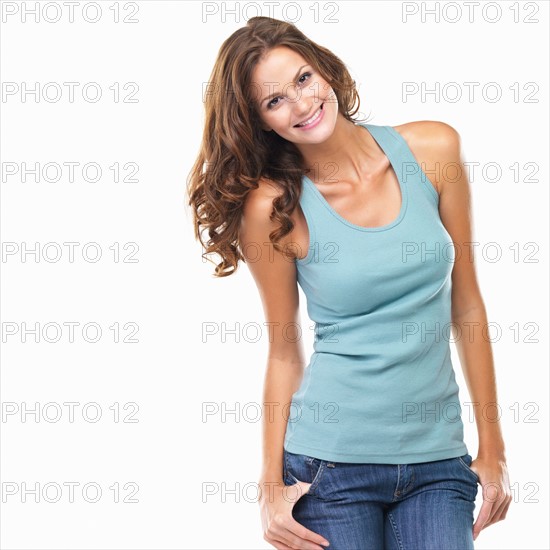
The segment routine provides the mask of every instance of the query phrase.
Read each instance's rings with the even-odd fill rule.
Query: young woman
[[[222,44],[205,96],[206,122],[201,150],[190,176],[188,191],[195,218],[195,234],[208,253],[218,253],[222,259],[214,273],[222,278],[235,272],[239,259],[247,263],[258,287],[270,336],[264,391],[263,458],[260,505],[265,540],[278,549],[355,549],[380,548],[469,549],[480,530],[505,518],[511,498],[503,438],[499,423],[486,416],[486,405],[498,401],[490,342],[481,334],[488,321],[472,261],[469,188],[461,159],[459,134],[444,122],[424,121],[392,126],[368,124],[354,119],[360,103],[355,84],[341,59],[300,32],[294,25],[266,17],[253,17]],[[450,352],[450,336],[455,341],[477,422],[480,447],[474,461],[464,442],[461,409]],[[298,283],[306,294],[309,317],[315,322],[314,351],[305,370],[301,342],[304,331],[299,323]],[[484,499],[475,525],[473,519],[478,484],[482,485]],[[210,240],[203,242],[201,232],[206,229]],[[443,177],[455,168],[453,181]]]

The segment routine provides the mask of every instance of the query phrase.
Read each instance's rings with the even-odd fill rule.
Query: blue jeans
[[[326,538],[330,542],[329,550],[470,550],[474,548],[472,532],[474,520],[473,516],[480,477],[469,467],[473,458],[469,455],[436,461],[408,464],[345,463],[324,460],[284,450],[284,485],[293,485],[297,480],[311,483],[310,489],[297,500],[291,513],[297,522]]]

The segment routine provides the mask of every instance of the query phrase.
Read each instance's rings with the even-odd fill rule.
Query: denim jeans
[[[478,490],[479,477],[470,467],[473,458],[468,454],[448,459],[409,464],[346,463],[324,460],[284,450],[283,473],[285,485],[293,485],[297,480],[311,483],[310,489],[297,500],[291,513],[297,522],[326,538],[330,542],[329,550],[470,550],[474,548],[472,532],[473,527],[475,502]]]

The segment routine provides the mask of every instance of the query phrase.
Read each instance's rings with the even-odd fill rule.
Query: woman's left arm
[[[473,528],[474,540],[482,529],[505,518],[512,498],[506,462],[505,449],[498,412],[495,372],[491,344],[488,337],[487,314],[478,284],[475,270],[472,231],[471,199],[468,177],[463,163],[460,136],[454,128],[442,122],[432,121],[415,122],[408,132],[415,145],[415,156],[439,193],[439,211],[442,222],[454,242],[456,257],[452,273],[452,331],[468,390],[473,403],[479,443],[477,459],[473,460],[471,467],[479,476],[483,494],[483,503]]]

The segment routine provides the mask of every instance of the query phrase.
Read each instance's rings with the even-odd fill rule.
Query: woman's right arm
[[[304,372],[304,363],[301,340],[304,331],[299,325],[299,299],[295,263],[290,254],[286,255],[274,249],[269,240],[269,234],[277,225],[269,219],[273,200],[278,194],[277,190],[263,179],[258,188],[248,193],[243,211],[239,240],[241,249],[259,292],[270,337],[262,401],[262,447],[263,463],[260,478],[260,503],[265,539],[279,549],[298,548],[322,550],[321,544],[328,543],[324,538],[296,522],[291,515],[293,504],[309,489],[309,484],[300,481],[293,489],[285,488],[283,480],[283,446],[292,395],[299,388]],[[290,234],[281,241],[282,245],[290,242]]]

